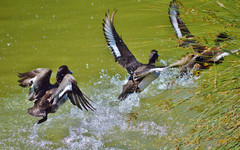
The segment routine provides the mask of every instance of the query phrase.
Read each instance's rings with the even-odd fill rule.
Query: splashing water
[[[140,94],[134,93],[130,95],[123,101],[118,102],[117,97],[121,90],[122,86],[127,80],[120,80],[120,75],[118,74],[111,76],[108,75],[107,71],[102,70],[100,73],[100,81],[95,83],[95,87],[98,87],[95,92],[93,97],[96,101],[96,110],[93,114],[85,116],[86,115],[81,116],[80,126],[70,127],[69,132],[69,136],[65,137],[63,141],[64,145],[68,148],[93,149],[103,148],[106,143],[108,138],[114,135],[118,135],[120,133],[127,133],[138,132],[138,134],[143,135],[144,139],[146,139],[150,136],[158,136],[160,137],[166,135],[168,127],[164,125],[162,126],[152,121],[141,121],[136,124],[129,122],[127,114],[132,112],[136,108],[140,108],[140,97],[154,96],[160,93],[168,88],[166,83],[171,82],[174,77],[178,72],[177,70],[167,71],[161,74],[161,76],[156,80],[147,88]],[[74,117],[77,115],[79,110],[76,108],[71,108],[71,116]],[[181,85],[186,87],[192,85],[192,80],[186,80],[188,81]],[[179,84],[184,82],[178,81],[178,85]],[[178,80],[184,80],[183,78]],[[103,88],[106,92],[103,92]]]
[[[120,145],[130,146],[131,141],[127,138],[132,138],[130,135],[135,134],[139,135],[139,140],[142,141],[157,137],[167,136],[169,127],[163,123],[160,124],[154,120],[139,120],[133,121],[129,120],[129,114],[133,113],[141,108],[141,103],[140,99],[157,95],[170,88],[176,88],[176,86],[186,87],[190,87],[194,86],[192,79],[186,80],[182,78],[176,80],[175,85],[170,84],[178,73],[179,73],[177,69],[173,69],[161,73],[160,77],[151,84],[143,91],[140,93],[134,93],[130,95],[123,101],[119,101],[117,98],[122,89],[122,85],[128,81],[126,80],[121,80],[121,76],[119,74],[109,75],[107,70],[102,70],[99,74],[99,81],[95,81],[94,86],[94,92],[90,98],[95,100],[93,104],[97,111],[91,112],[82,111],[70,104],[62,107],[69,107],[70,111],[63,111],[64,108],[60,109],[58,113],[50,115],[48,120],[44,124],[25,127],[21,127],[29,133],[27,137],[19,136],[23,138],[15,139],[21,145],[27,145],[33,148],[40,147],[46,149],[58,148],[59,149],[100,149],[117,148],[111,145],[114,142]],[[17,134],[21,135],[22,131],[18,131]],[[130,137],[124,137],[129,135],[130,136]],[[110,142],[110,146],[106,146],[109,144]],[[126,138],[126,140],[122,139]]]

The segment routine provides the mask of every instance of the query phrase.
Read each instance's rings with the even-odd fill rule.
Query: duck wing
[[[185,24],[182,20],[179,12],[179,8],[176,0],[172,0],[174,1],[170,2],[169,9],[169,13],[168,11],[170,21],[177,37],[182,40],[179,45],[182,47],[188,46],[192,46],[195,52],[201,53],[202,52],[206,49],[207,49],[207,47],[196,41],[196,40],[189,30]]]
[[[52,105],[57,105],[62,103],[61,100],[63,100],[66,95],[70,100],[73,105],[77,105],[81,110],[85,109],[86,110],[90,109],[90,110],[94,111],[95,109],[89,102],[90,99],[85,95],[83,94],[77,85],[77,83],[75,79],[72,75],[68,74],[63,78],[63,79],[53,96],[53,100]]]
[[[41,98],[45,93],[48,89],[50,85],[50,78],[52,71],[52,70],[44,68],[40,68],[33,70],[29,72],[22,73],[18,73],[18,77],[21,79],[17,81],[20,83],[19,86],[24,87],[26,87],[31,86],[29,92],[29,100],[35,100]]]
[[[113,10],[115,11],[112,14],[112,16],[110,16],[109,12],[105,14],[106,20],[103,19],[103,27],[104,35],[106,39],[108,46],[111,50],[115,59],[116,63],[117,62],[127,70],[129,74],[133,74],[134,71],[141,65],[130,51],[116,31],[113,23],[115,14],[116,14],[117,10]]]
[[[194,54],[187,54],[183,56],[181,56],[183,57],[179,60],[169,65],[168,68],[173,68],[180,67],[185,65],[192,60],[195,56]]]
[[[156,73],[156,79],[159,75],[159,73],[167,69],[169,67],[164,67],[162,68],[154,66],[147,66],[145,65],[140,67],[134,72],[133,77],[133,78],[136,82],[136,80],[140,80],[144,78],[150,74],[155,73]]]
[[[187,37],[191,38],[189,37],[194,37],[190,32],[186,26],[183,22],[180,16],[179,9],[178,5],[177,4],[176,0],[172,0],[174,1],[170,2],[169,9],[169,13],[168,11],[170,21],[177,37],[180,38]]]

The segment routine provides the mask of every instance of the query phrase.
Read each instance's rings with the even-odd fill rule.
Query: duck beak
[[[73,72],[69,70],[69,74],[73,74]]]
[[[158,54],[158,59],[157,57],[156,61],[159,61],[159,58],[160,54]]]
[[[157,57],[156,61],[159,61],[159,58],[160,54],[158,54],[158,59]]]

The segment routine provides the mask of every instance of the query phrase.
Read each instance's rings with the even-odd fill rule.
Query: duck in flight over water
[[[179,39],[177,44],[181,47],[192,47],[194,51],[193,53],[184,55],[181,60],[178,61],[168,66],[171,67],[181,67],[180,72],[181,75],[189,71],[196,71],[206,69],[208,69],[215,64],[219,64],[223,62],[223,58],[233,53],[235,53],[240,50],[239,49],[228,52],[223,52],[223,51],[219,45],[220,43],[231,39],[227,34],[223,32],[218,34],[215,40],[216,46],[214,47],[209,47],[205,46],[201,43],[199,43],[191,33],[187,27],[182,20],[179,12],[179,8],[178,5],[180,2],[176,0],[174,0],[170,2],[169,9],[169,13],[168,11],[170,21],[177,37]]]
[[[150,83],[159,77],[160,73],[161,72],[167,69],[167,68],[162,67],[158,67],[155,65],[155,61],[157,60],[159,55],[157,51],[158,50],[152,50],[149,55],[149,62],[148,64],[144,64],[137,61],[137,60],[128,48],[116,31],[113,23],[115,14],[116,14],[117,10],[114,10],[114,11],[111,16],[110,16],[109,12],[105,14],[105,21],[103,18],[103,27],[104,35],[106,39],[106,41],[113,55],[116,62],[117,62],[128,71],[129,75],[130,75],[127,82],[123,87],[122,93],[119,95],[118,99],[121,100],[125,99],[128,95],[135,92],[139,92],[146,88]]]
[[[96,109],[87,101],[91,100],[84,94],[83,94],[77,85],[75,78],[71,75],[72,73],[65,64],[59,67],[56,78],[56,83],[51,85],[50,80],[52,70],[44,68],[40,68],[24,73],[19,73],[18,76],[21,79],[17,81],[20,83],[19,86],[26,87],[30,86],[29,95],[29,99],[30,101],[34,100],[34,106],[28,109],[28,113],[36,117],[44,117],[36,123],[39,124],[47,120],[48,113],[55,113],[61,105],[65,103],[69,98],[73,105],[77,105],[77,107],[81,109],[90,110],[94,111]]]

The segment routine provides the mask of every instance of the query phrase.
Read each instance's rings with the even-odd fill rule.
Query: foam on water
[[[126,134],[136,133],[140,136],[142,140],[146,140],[150,137],[159,137],[167,135],[168,127],[166,125],[157,123],[152,120],[148,120],[136,122],[129,121],[129,114],[142,107],[140,99],[151,96],[155,96],[170,88],[176,88],[176,86],[185,87],[194,87],[193,80],[189,79],[187,80],[183,78],[176,80],[174,85],[171,85],[172,81],[179,72],[177,69],[171,69],[160,74],[160,77],[148,86],[145,90],[140,93],[134,93],[130,95],[123,101],[119,101],[117,98],[121,92],[123,84],[127,82],[127,74],[124,80],[122,78],[119,74],[113,75],[109,75],[108,71],[104,70],[100,71],[98,81],[94,81],[94,89],[93,93],[86,95],[92,95],[90,98],[94,100],[93,106],[97,109],[93,112],[82,111],[71,105],[63,106],[70,109],[70,111],[65,111],[60,108],[58,113],[50,115],[47,121],[40,125],[31,126],[29,123],[28,127],[23,127],[17,131],[21,139],[14,139],[14,135],[8,140],[12,141],[14,140],[21,144],[36,148],[40,147],[46,149],[56,148],[61,149],[106,149],[111,148],[104,146],[111,140],[112,136],[116,139],[122,139],[116,135],[127,133]],[[57,142],[48,138],[49,135],[53,136],[63,130],[67,133]],[[21,135],[23,129],[30,133],[27,137]],[[29,118],[30,121],[33,118]]]
[[[124,131],[128,128],[129,124],[126,120],[128,119],[125,114],[130,113],[133,107],[140,107],[140,100],[135,93],[131,95],[124,101],[118,102],[117,97],[125,81],[120,80],[120,75],[117,74],[113,76],[109,76],[103,69],[100,75],[100,81],[96,82],[95,85],[96,88],[95,93],[92,97],[96,102],[96,104],[93,104],[96,110],[93,114],[89,115],[82,116],[79,126],[71,127],[69,129],[69,136],[65,137],[63,141],[65,147],[69,148],[92,149],[104,148],[104,140],[107,136],[117,134],[115,133],[119,131],[114,130],[117,128]],[[80,111],[76,108],[71,108],[71,116],[75,117],[77,113],[75,112]]]
[[[96,100],[95,106],[97,110],[92,115],[82,116],[81,121],[77,127],[69,127],[69,136],[65,137],[63,141],[65,148],[69,148],[74,149],[74,148],[87,149],[95,149],[104,148],[105,143],[104,139],[109,136],[116,135],[120,132],[137,132],[141,135],[142,134],[144,138],[148,138],[148,136],[157,136],[161,137],[167,134],[167,129],[168,127],[164,125],[162,126],[152,121],[142,121],[136,124],[134,124],[128,121],[127,114],[140,107],[140,97],[155,96],[168,88],[169,88],[169,84],[179,71],[174,70],[163,72],[157,80],[156,80],[147,88],[141,93],[134,93],[130,95],[123,101],[118,102],[117,98],[120,93],[122,89],[122,85],[127,81],[125,80],[121,80],[119,74],[112,76],[108,75],[107,71],[102,70],[100,74],[100,80],[95,83],[95,93],[91,98]],[[71,113],[73,117],[76,117],[76,111],[80,111],[76,108],[72,108]],[[188,86],[193,85],[191,80],[188,80],[186,84],[181,86]],[[177,80],[176,82],[180,85],[183,82]],[[184,80],[183,78],[178,80]]]

